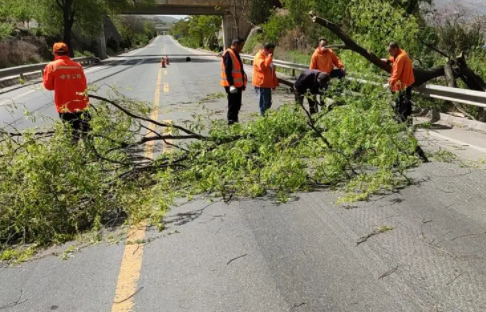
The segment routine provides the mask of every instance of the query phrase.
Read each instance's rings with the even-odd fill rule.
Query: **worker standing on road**
[[[89,106],[88,98],[84,94],[87,88],[87,83],[83,68],[80,64],[70,59],[68,55],[68,46],[64,43],[55,43],[53,49],[55,60],[47,65],[44,70],[43,83],[44,87],[48,90],[54,90],[55,94],[55,101],[56,109],[61,119],[65,124],[69,124],[72,129],[73,138],[73,142],[77,143],[82,135],[83,137],[90,129],[89,122],[90,116],[87,110]]]
[[[268,109],[272,106],[272,92],[279,84],[275,68],[273,64],[273,55],[275,48],[275,44],[271,43],[266,43],[263,49],[261,50],[255,55],[253,65],[253,83],[259,102],[260,116],[263,116]]]
[[[324,72],[328,74],[330,78],[337,78],[341,79],[345,77],[345,71],[344,66],[340,59],[336,55],[334,51],[328,48],[329,42],[325,39],[320,39],[318,48],[317,48],[312,57],[310,65],[310,70],[318,70]]]
[[[295,90],[295,100],[299,105],[303,105],[304,98],[309,91],[310,95],[307,98],[309,105],[310,113],[314,114],[318,112],[317,98],[321,90],[327,89],[329,81],[329,76],[326,72],[322,72],[318,70],[306,70],[301,73],[294,86]]]
[[[247,82],[247,76],[244,70],[243,63],[241,59],[240,54],[244,46],[245,41],[241,38],[237,38],[232,41],[231,48],[225,51],[222,56],[221,86],[224,87],[227,94],[228,102],[228,112],[227,116],[229,125],[239,122],[238,116],[242,105],[242,93],[246,90]]]
[[[412,86],[415,82],[415,80],[412,61],[407,52],[401,49],[397,43],[393,42],[389,44],[388,49],[390,55],[389,59],[383,59],[382,61],[392,65],[391,77],[389,81],[385,86],[386,88],[390,88],[393,93],[398,92],[395,109],[396,113],[402,122],[404,122],[412,115]]]

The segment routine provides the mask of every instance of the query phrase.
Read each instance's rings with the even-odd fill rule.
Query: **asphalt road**
[[[130,229],[127,240],[144,237],[146,244],[132,245],[103,243],[75,252],[67,262],[51,255],[11,268],[0,266],[0,309],[7,311],[107,311],[287,312],[298,311],[361,312],[367,311],[486,312],[486,217],[485,194],[486,172],[478,166],[433,162],[416,169],[411,173],[419,183],[394,194],[349,206],[336,206],[337,193],[328,191],[300,194],[289,204],[275,205],[271,199],[243,199],[229,203],[196,201],[173,209],[166,219],[168,227],[162,233],[150,228]],[[152,55],[197,53],[179,46],[169,37],[159,37],[149,47],[121,57],[110,64],[88,69],[88,78],[107,89],[114,85],[127,96],[153,102],[155,94],[160,94],[160,120],[184,121],[201,112],[200,102],[205,102],[212,118],[225,118],[225,99],[216,94],[222,91],[219,82],[220,65],[216,58],[194,56],[191,63],[182,58],[173,58],[168,69],[160,69],[159,58]],[[421,140],[429,149],[449,149],[464,159],[486,158],[486,135],[443,128],[421,133]],[[36,90],[35,85],[0,94],[0,103],[12,98],[29,108],[56,119],[51,92]],[[256,101],[250,87],[245,95],[242,120],[257,112]],[[0,120],[22,128],[30,125],[18,110],[11,115],[1,113]],[[381,226],[392,227],[390,231],[373,236],[358,246],[357,241]],[[291,96],[279,90],[275,102],[291,101]]]

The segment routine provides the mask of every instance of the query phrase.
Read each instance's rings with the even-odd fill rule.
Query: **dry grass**
[[[14,66],[29,64],[34,63],[38,63],[42,61],[42,59],[39,53],[39,48],[35,45],[31,43],[21,40],[8,40],[0,42],[0,68],[4,68]]]

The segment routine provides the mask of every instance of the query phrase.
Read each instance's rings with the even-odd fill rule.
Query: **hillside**
[[[455,0],[435,0],[435,5],[439,8],[458,4],[468,9],[473,13],[475,13],[481,15],[486,15],[486,1],[484,0],[459,0],[461,1]]]
[[[170,16],[158,15],[142,15],[141,17],[145,19],[152,20],[157,23],[162,23],[169,26],[174,24],[178,22],[180,20],[178,19]]]

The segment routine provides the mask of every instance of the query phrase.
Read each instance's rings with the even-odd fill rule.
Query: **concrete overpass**
[[[225,10],[228,10],[228,4],[233,0],[155,0],[155,4],[151,6],[135,8],[123,14],[139,14],[148,15],[152,14],[163,15],[226,15]]]
[[[151,6],[135,8],[128,11],[123,12],[123,14],[158,15],[221,15],[223,18],[224,44],[228,48],[231,43],[232,38],[238,36],[246,38],[251,30],[251,24],[243,18],[244,13],[246,10],[244,3],[247,3],[253,0],[155,0],[155,4]]]

